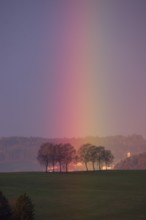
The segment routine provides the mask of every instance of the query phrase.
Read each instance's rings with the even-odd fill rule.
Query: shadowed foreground
[[[35,206],[36,220],[87,220],[138,220],[142,220],[146,219],[146,171],[97,171],[99,172],[81,173],[71,173],[67,174],[51,173],[46,174],[44,173],[0,173],[0,188],[8,199],[12,200],[25,192],[30,196]]]

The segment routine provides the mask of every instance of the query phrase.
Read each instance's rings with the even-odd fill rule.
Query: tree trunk
[[[95,171],[94,161],[92,161],[93,172],[94,171]]]
[[[48,165],[47,163],[45,172],[47,173],[48,172],[47,167],[48,169]]]
[[[105,163],[106,165],[106,171],[107,169],[107,163]]]
[[[98,168],[100,171],[100,161],[98,159]]]
[[[88,169],[87,162],[85,162],[86,171],[88,171]]]
[[[53,159],[52,164],[53,170],[52,170],[54,173],[54,161]]]
[[[99,170],[101,170],[101,161],[99,159]]]
[[[60,174],[62,171],[61,166],[61,162],[59,162],[59,164]]]
[[[68,172],[68,164],[67,162],[65,166],[66,168],[66,172]]]

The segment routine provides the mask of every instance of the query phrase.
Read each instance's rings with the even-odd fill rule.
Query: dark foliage
[[[0,192],[0,220],[11,220],[11,211],[8,201],[1,191]]]
[[[34,218],[34,207],[31,200],[29,196],[26,193],[22,195],[17,198],[13,212],[13,220],[33,220]]]
[[[107,169],[109,165],[113,162],[114,157],[111,152],[110,150],[106,150],[103,146],[98,146],[90,144],[85,144],[80,147],[78,152],[79,156],[79,160],[84,163],[87,171],[88,171],[88,164],[91,163],[92,165],[92,169],[94,170],[98,169],[95,167],[95,163],[97,165],[99,170],[101,170],[103,166],[106,166],[106,170]]]
[[[50,171],[54,172],[55,170],[55,164],[57,164],[61,173],[63,167],[67,173],[68,171],[68,166],[76,157],[76,152],[74,148],[71,144],[67,143],[68,144],[60,144],[46,143],[42,145],[41,145],[39,150],[37,158],[40,164],[44,166],[45,166],[45,170],[47,173],[49,169]]]

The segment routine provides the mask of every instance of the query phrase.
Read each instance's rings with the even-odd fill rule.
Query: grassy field
[[[36,220],[146,220],[146,171],[102,171],[100,172],[59,174],[55,173],[56,174],[51,173],[47,174],[43,173],[0,173],[0,189],[5,194],[8,199],[12,200],[25,192],[30,196],[35,206]]]

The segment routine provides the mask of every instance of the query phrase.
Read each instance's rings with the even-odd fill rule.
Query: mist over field
[[[42,144],[47,142],[58,143],[69,143],[73,145],[77,149],[82,145],[88,143],[94,144],[98,146],[103,146],[107,149],[111,150],[111,151],[114,156],[114,164],[115,164],[123,159],[127,158],[129,152],[131,156],[141,153],[146,152],[146,139],[139,135],[124,136],[118,135],[120,136],[98,137],[73,138],[49,139],[50,138],[29,137],[4,137],[0,138],[0,171],[3,172],[8,171],[6,172],[21,171],[41,171],[44,169],[39,164],[37,160],[37,156],[39,148]]]

